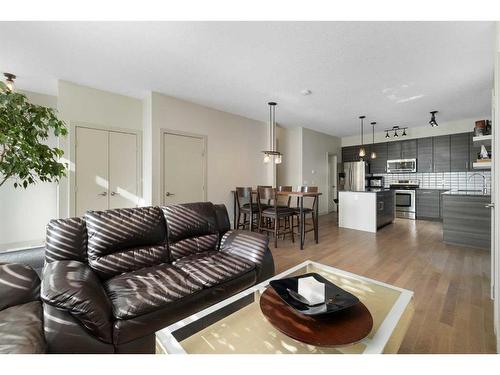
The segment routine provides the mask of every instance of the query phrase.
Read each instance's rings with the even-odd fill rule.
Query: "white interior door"
[[[107,131],[80,127],[76,127],[75,184],[75,208],[77,216],[82,216],[88,210],[104,210],[108,208],[108,191],[109,187],[108,174],[108,142],[109,132]]]
[[[328,155],[329,179],[328,202],[328,212],[332,212],[337,210],[337,205],[333,202],[337,197],[337,155]]]
[[[204,138],[200,137],[180,135],[176,134],[164,133],[163,138],[163,204],[198,202],[205,201],[205,143]]]
[[[137,207],[139,199],[138,194],[138,154],[137,135],[128,133],[116,132],[111,131],[109,135],[109,209],[120,208]]]

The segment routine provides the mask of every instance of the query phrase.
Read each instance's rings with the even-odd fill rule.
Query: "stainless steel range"
[[[396,183],[390,184],[390,188],[395,190],[396,202],[396,217],[411,219],[415,220],[416,216],[416,190],[419,186],[419,180],[400,180]]]

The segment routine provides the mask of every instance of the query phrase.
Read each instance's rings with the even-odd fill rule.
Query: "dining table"
[[[276,191],[276,195],[281,196],[290,197],[294,197],[298,198],[299,219],[299,228],[300,250],[304,250],[305,232],[305,222],[304,199],[305,197],[309,197],[316,198],[316,204],[313,208],[316,223],[318,223],[319,213],[319,197],[323,194],[320,192],[311,192],[289,191]],[[233,197],[233,217],[234,229],[237,229],[237,214],[238,216],[237,208],[238,210],[237,204],[236,191],[234,190],[232,191]],[[317,245],[319,242],[319,225],[316,225],[314,229],[314,239]],[[252,190],[252,195],[257,195],[257,189]]]

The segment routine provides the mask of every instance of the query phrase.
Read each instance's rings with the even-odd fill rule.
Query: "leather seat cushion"
[[[20,305],[13,306],[4,310],[0,311],[0,353],[5,354],[36,354],[45,353],[46,346],[43,333],[42,310],[42,306],[40,301],[33,301]]]
[[[192,279],[194,283],[200,284],[206,287],[210,287],[238,276],[255,268],[254,263],[234,255],[217,251],[213,251],[197,254],[182,258],[174,263],[174,266],[185,272]]]
[[[290,215],[295,213],[294,209],[286,207],[277,207],[277,210],[276,210],[273,208],[269,208],[265,210],[263,210],[263,214],[267,216],[275,216],[277,211],[278,215],[279,216]]]
[[[304,213],[309,213],[313,212],[313,209],[312,208],[308,208],[304,207],[303,210]],[[300,208],[294,208],[295,213],[300,213]]]
[[[155,332],[208,307],[254,285],[256,281],[256,272],[252,270],[235,278],[212,287],[200,291],[169,304],[163,308],[138,317],[126,320],[116,320],[114,323],[113,336],[113,343],[118,344],[127,343]]]
[[[177,300],[202,289],[202,284],[197,282],[184,271],[166,263],[119,275],[109,280],[104,284],[105,289],[112,304],[112,308],[115,319],[129,319],[160,309]]]

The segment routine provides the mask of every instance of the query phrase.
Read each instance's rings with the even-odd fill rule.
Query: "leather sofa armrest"
[[[57,261],[46,264],[44,270],[41,291],[41,297],[44,303],[67,311],[73,316],[96,337],[103,341],[110,343],[112,342],[112,310],[110,301],[99,278],[87,264],[77,261]]]
[[[245,259],[254,263],[256,267],[257,275],[257,283],[265,280],[273,276],[275,271],[274,260],[271,252],[268,247],[269,238],[265,235],[253,232],[241,230],[232,230],[225,233],[221,241],[220,251],[229,253]]]
[[[253,232],[241,230],[233,230],[226,232],[223,237],[222,236],[220,251],[230,253],[245,259],[254,263],[257,265],[261,264],[267,249],[269,240],[267,236]]]
[[[0,310],[34,301],[39,300],[40,296],[40,280],[36,272],[29,266],[16,263],[0,263]]]

